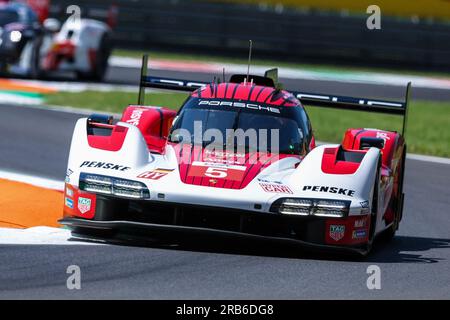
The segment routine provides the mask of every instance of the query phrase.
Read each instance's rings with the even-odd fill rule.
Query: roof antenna
[[[246,82],[249,82],[249,77],[250,67],[252,52],[252,40],[249,40],[249,48],[248,65],[247,74],[246,78]]]

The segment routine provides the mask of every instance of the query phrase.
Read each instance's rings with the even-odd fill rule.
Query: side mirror
[[[169,135],[169,138],[171,142],[177,143],[181,143],[184,139],[183,140],[183,135],[176,133]]]
[[[56,19],[52,18],[47,18],[49,19],[44,20],[43,25],[45,29],[51,32],[55,33],[60,31],[61,27],[61,23]]]

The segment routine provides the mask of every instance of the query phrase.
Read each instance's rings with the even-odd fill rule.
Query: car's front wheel
[[[400,222],[402,218],[403,210],[404,199],[403,188],[404,172],[406,155],[406,145],[403,152],[402,158],[394,179],[394,183],[396,186],[396,191],[393,195],[392,202],[392,208],[395,213],[394,216],[394,220],[390,227],[384,231],[382,235],[382,239],[386,241],[391,241],[395,236],[397,230],[398,230]]]
[[[0,61],[0,77],[6,76],[7,74],[7,66],[6,62]]]
[[[376,230],[376,226],[378,211],[379,184],[380,182],[381,164],[379,161],[373,189],[372,201],[370,209],[371,214],[369,230],[369,234],[368,241],[365,245],[362,253],[363,257],[368,255],[372,249],[375,237]]]
[[[35,40],[34,41],[32,45],[32,51],[30,57],[30,61],[29,65],[30,67],[29,76],[33,79],[39,79],[43,77],[43,71],[41,67],[41,58],[40,56],[42,44],[43,39],[39,37]]]

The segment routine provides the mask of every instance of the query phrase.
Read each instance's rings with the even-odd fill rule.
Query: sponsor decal
[[[206,148],[204,156],[205,155],[203,160],[206,162],[222,163],[227,164],[243,164],[245,161],[245,154],[243,153],[236,153],[224,152],[215,150],[213,151],[207,149]]]
[[[344,236],[345,232],[345,225],[330,225],[330,229],[329,232],[330,238],[331,238],[336,241],[337,241],[341,240]]]
[[[369,202],[370,201],[362,201],[361,203],[360,201],[361,209],[361,214],[368,214],[370,213]]]
[[[365,200],[367,201],[364,201],[360,202],[361,207],[364,208],[369,208],[369,201]]]
[[[65,178],[65,182],[68,183],[70,182],[70,175],[74,172],[70,169],[67,169]]]
[[[229,107],[244,108],[256,110],[262,110],[274,113],[280,113],[280,109],[270,106],[263,106],[258,104],[254,104],[241,102],[232,101],[212,100],[200,100],[198,104],[200,106],[208,105],[209,106],[224,106]]]
[[[97,168],[114,170],[121,171],[125,171],[130,169],[130,167],[122,166],[123,165],[118,165],[111,163],[102,162],[92,161],[85,161],[81,163],[80,168],[82,167]]]
[[[216,179],[218,178],[222,179],[226,179],[234,181],[241,181],[244,175],[246,170],[246,166],[232,165],[228,165],[219,163],[215,163],[194,161],[189,169],[188,176],[193,177],[207,177]]]
[[[355,239],[361,239],[365,238],[367,234],[366,230],[354,230],[352,234],[352,238]]]
[[[284,185],[269,183],[259,183],[259,184],[265,192],[274,193],[282,193],[293,194],[292,190],[288,187],[289,186]]]
[[[144,111],[145,113],[146,109],[141,109],[137,108],[133,110],[130,116],[130,119],[126,120],[126,123],[128,123],[135,126],[138,126],[143,113]]]
[[[355,228],[361,228],[366,227],[366,220],[368,219],[364,218],[363,219],[355,220],[354,225]]]
[[[387,139],[388,140],[390,140],[390,138],[387,132],[379,131],[377,131],[376,134],[376,138],[380,138],[384,140],[386,144]]]
[[[79,197],[78,200],[78,208],[81,213],[84,214],[89,211],[90,211],[91,207],[91,199],[82,197]]]
[[[69,198],[66,197],[65,200],[65,206],[70,207],[68,208],[73,209],[73,200]]]
[[[267,180],[262,178],[258,178],[256,179],[260,182],[266,183],[279,184],[284,184],[280,181],[270,180]]]
[[[349,189],[337,187],[323,186],[303,186],[303,191],[304,191],[325,192],[342,195],[350,196],[352,197],[355,193],[355,191]]]
[[[240,158],[245,158],[245,153],[235,153],[223,151],[213,150],[206,149],[205,151],[205,155],[214,157],[218,157],[235,158],[235,157]]]
[[[154,170],[144,172],[138,175],[137,178],[149,179],[152,180],[158,180],[165,176],[169,173],[173,171],[173,169],[163,169],[159,168]]]
[[[67,187],[66,188],[66,196],[71,197],[73,197],[73,190],[71,188]]]

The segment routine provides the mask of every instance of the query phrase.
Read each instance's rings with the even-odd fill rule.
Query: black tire
[[[7,75],[7,66],[6,62],[0,62],[0,77],[6,77]]]
[[[92,76],[91,74],[78,71],[77,70],[76,75],[77,80],[82,81],[90,81],[92,80]]]
[[[43,77],[43,71],[40,66],[40,52],[43,40],[42,37],[39,37],[33,41],[33,45],[32,52],[30,59],[30,66],[29,77],[33,79],[39,79]]]

